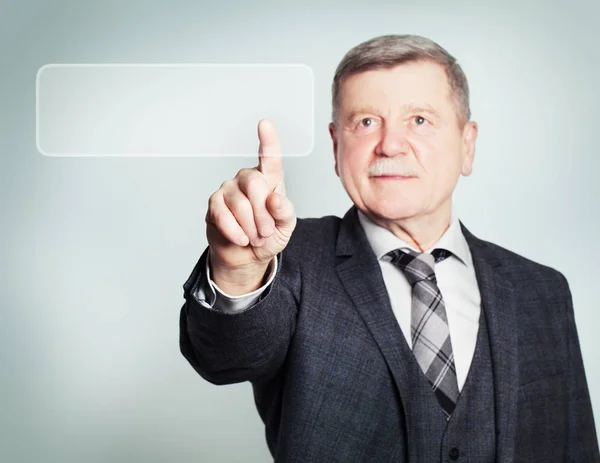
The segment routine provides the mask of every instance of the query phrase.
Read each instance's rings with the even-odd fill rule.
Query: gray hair
[[[332,122],[337,122],[340,99],[340,90],[343,80],[352,75],[371,70],[388,69],[404,63],[428,60],[440,64],[445,69],[459,124],[462,128],[470,120],[471,114],[469,102],[469,91],[467,79],[462,69],[454,57],[438,44],[427,38],[414,35],[383,35],[364,42],[349,50],[337,67],[332,84]]]

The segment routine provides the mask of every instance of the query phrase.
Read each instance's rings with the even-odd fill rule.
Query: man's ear
[[[472,173],[475,153],[476,143],[478,132],[478,126],[476,122],[470,121],[465,124],[462,135],[463,153],[463,161],[461,169],[461,174],[464,176],[468,176]]]
[[[329,125],[329,132],[332,140],[333,146],[333,152],[335,167],[335,171],[337,176],[339,177],[338,165],[337,160],[337,155],[338,143],[335,130],[336,130],[335,124],[332,121]]]

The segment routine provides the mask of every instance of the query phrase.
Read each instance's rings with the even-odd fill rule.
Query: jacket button
[[[451,460],[458,460],[459,456],[459,450],[456,448],[452,448],[449,452],[449,456]]]

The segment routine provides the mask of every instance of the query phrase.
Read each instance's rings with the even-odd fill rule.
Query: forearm
[[[193,295],[195,285],[201,284],[205,274],[207,254],[206,250],[183,288],[186,301],[181,311],[180,322],[180,346],[182,353],[198,373],[207,380],[216,384],[224,384],[265,379],[274,374],[283,362],[295,325],[298,302],[298,276],[297,267],[281,258],[273,281],[250,308],[232,313],[202,306]]]

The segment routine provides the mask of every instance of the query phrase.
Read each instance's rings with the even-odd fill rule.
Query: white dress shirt
[[[453,207],[450,226],[434,246],[425,252],[430,252],[437,247],[451,251],[452,255],[435,265],[436,278],[445,303],[450,334],[454,356],[459,391],[462,389],[470,367],[476,345],[479,323],[481,300],[470,250]],[[388,292],[393,312],[408,344],[412,349],[411,330],[411,311],[412,289],[402,270],[390,262],[386,254],[395,249],[406,247],[418,251],[386,229],[376,224],[358,210],[359,221],[379,262],[384,282]],[[210,277],[208,259],[207,262],[208,288],[198,288],[195,295],[198,302],[204,306],[228,312],[235,312],[250,307],[274,279],[277,262],[276,256],[271,267],[271,274],[266,284],[251,293],[239,296],[231,296],[220,290]]]
[[[434,246],[425,252],[429,253],[436,248],[442,248],[451,251],[452,255],[435,265],[435,274],[445,305],[455,363],[459,392],[462,388],[468,373],[474,353],[478,331],[481,300],[469,246],[462,232],[458,218],[453,210],[450,226]],[[418,252],[420,251],[398,238],[391,232],[377,225],[359,210],[359,219],[369,242],[378,260],[394,314],[408,344],[412,349],[411,326],[411,313],[412,289],[402,270],[391,262],[385,255],[395,249],[408,247]]]
[[[208,284],[208,288],[198,287],[194,295],[197,301],[203,306],[209,308],[213,308],[224,312],[233,313],[243,310],[251,306],[257,300],[260,295],[271,283],[275,277],[278,261],[276,255],[270,265],[270,275],[267,281],[264,285],[252,292],[245,294],[236,296],[230,295],[221,290],[212,279],[210,275],[210,259],[208,254],[205,271],[207,275]]]

